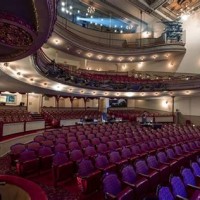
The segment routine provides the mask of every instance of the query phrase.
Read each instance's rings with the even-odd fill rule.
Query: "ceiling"
[[[171,20],[179,18],[182,11],[181,9],[185,9],[186,2],[188,2],[187,6],[196,12],[191,14],[189,21],[183,22],[183,27],[187,32],[186,49],[186,53],[180,54],[178,53],[168,52],[171,56],[160,59],[167,53],[162,53],[158,52],[158,59],[156,60],[150,56],[145,60],[142,68],[139,67],[142,54],[131,61],[125,60],[119,60],[120,55],[113,60],[104,60],[94,59],[87,56],[88,51],[85,52],[86,57],[81,55],[77,52],[78,48],[65,40],[63,40],[54,32],[47,42],[43,47],[44,52],[51,58],[61,63],[75,65],[80,68],[90,69],[113,70],[119,70],[122,65],[127,65],[127,71],[135,70],[140,71],[152,71],[192,73],[199,73],[200,63],[199,55],[200,49],[200,43],[192,38],[198,37],[200,30],[195,24],[197,23],[200,15],[198,11],[199,1],[183,1],[181,4],[180,1],[169,1],[161,0],[157,1],[151,0],[141,0],[137,1],[133,0],[127,0],[123,1],[119,0],[105,0],[103,1],[97,0],[93,2],[97,9],[103,9],[104,12],[109,11],[113,13],[117,16],[120,16],[122,20],[134,21],[134,24],[141,20],[140,10],[143,12],[142,21],[155,30],[161,28],[160,20]],[[200,90],[190,91],[186,90],[182,91],[173,91],[170,93],[161,93],[151,92],[143,93],[139,92],[134,93],[128,92],[112,92],[93,90],[89,90],[60,84],[46,78],[37,73],[37,72],[33,66],[32,57],[26,57],[26,58],[8,63],[8,67],[3,64],[5,63],[0,63],[0,68],[2,71],[0,75],[1,80],[0,89],[2,91],[10,91],[31,92],[53,94],[61,93],[67,95],[72,95],[101,96],[105,97],[114,96],[125,96],[131,98],[151,97],[167,95],[170,96],[199,95]],[[23,12],[22,7],[18,6],[14,7],[15,14],[22,16],[34,26],[35,26],[34,21],[35,17],[33,12],[28,10],[31,5],[27,4],[23,4],[27,10]],[[0,47],[0,52],[13,53],[9,48],[5,49]],[[91,5],[91,0],[80,0],[86,5]],[[62,41],[60,45],[55,43],[56,38]],[[3,5],[1,1],[0,6],[8,9],[8,5]],[[91,54],[98,55],[95,51]],[[110,54],[105,54],[106,59]],[[171,67],[168,66],[172,63]]]

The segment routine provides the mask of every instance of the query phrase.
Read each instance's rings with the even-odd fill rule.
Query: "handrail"
[[[101,37],[98,32],[99,31],[92,30],[85,32],[87,31],[82,31],[83,28],[73,23],[68,20],[58,16],[56,24],[57,28],[62,28],[70,34],[76,36],[76,38],[81,39],[87,41],[93,42],[94,44],[99,45],[116,48],[118,47],[125,48],[132,48],[136,49],[147,48],[154,46],[176,44],[184,46],[186,44],[181,41],[175,40],[165,40],[165,36],[161,34],[161,36],[157,38],[141,38],[140,35],[142,33],[133,33],[131,34],[129,33],[129,37],[124,37],[128,34],[119,34],[109,33],[111,32],[105,33],[101,33]],[[113,37],[117,37],[117,36],[122,38],[122,35],[123,35],[123,39],[118,39]],[[54,31],[59,34],[59,29],[55,29]],[[130,37],[130,35],[135,36],[134,40],[133,37]],[[102,34],[106,35],[104,36],[106,37],[102,37]],[[133,38],[129,42],[129,38]]]
[[[194,75],[190,77],[194,78],[189,80],[184,80],[174,75],[174,79],[169,80],[163,79],[165,80],[156,79],[152,80],[148,79],[136,79],[133,75],[132,77],[126,76],[122,76],[126,79],[121,79],[122,77],[121,75],[117,76],[115,74],[115,79],[111,78],[108,74],[104,75],[102,73],[99,79],[98,77],[99,75],[94,74],[91,76],[90,72],[84,73],[79,72],[81,71],[71,71],[63,65],[58,64],[54,62],[52,63],[50,59],[45,55],[45,53],[40,50],[33,57],[37,70],[44,76],[48,77],[48,78],[61,83],[73,86],[91,89],[100,90],[117,91],[115,90],[122,91],[146,92],[153,91],[160,91],[188,89],[195,89],[200,88],[200,80],[199,76]]]

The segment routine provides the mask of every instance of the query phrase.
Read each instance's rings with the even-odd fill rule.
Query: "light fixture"
[[[87,12],[90,14],[94,14],[95,12],[95,7],[93,5],[93,1],[89,4],[91,5],[87,8]]]

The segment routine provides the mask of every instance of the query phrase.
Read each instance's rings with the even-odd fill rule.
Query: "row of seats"
[[[185,199],[196,200],[200,198],[200,181],[199,176],[200,178],[200,171],[199,160],[198,158],[198,162],[192,162],[190,163],[190,167],[182,167],[180,173],[180,175],[172,175],[169,180],[169,185],[159,185],[157,191],[157,195],[159,200],[166,200]]]
[[[52,109],[54,110],[43,109],[42,112],[42,114],[46,120],[59,119],[85,119],[86,116],[89,119],[99,119],[101,117],[101,113],[99,111],[95,110],[72,110],[74,111],[68,110],[60,110]]]

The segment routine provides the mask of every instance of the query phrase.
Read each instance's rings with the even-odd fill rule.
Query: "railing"
[[[67,32],[68,39],[72,42],[77,42],[77,40],[82,40],[84,44],[85,43],[91,45],[91,41],[94,44],[108,47],[117,48],[117,47],[126,48],[136,49],[147,48],[163,45],[168,45],[172,44],[175,45],[180,45],[184,46],[186,44],[182,41],[177,39],[171,40],[166,40],[165,34],[163,33],[159,33],[160,37],[154,37],[155,33],[151,33],[151,38],[146,38],[142,36],[142,33],[117,34],[112,33],[108,32],[109,33],[90,30],[85,31],[85,28],[84,28],[69,21],[63,18],[59,17],[58,17],[54,31],[58,34],[63,34],[62,30],[64,30],[66,35]]]
[[[58,64],[50,60],[40,49],[33,57],[35,64],[37,70],[44,76],[48,77],[48,78],[61,83],[74,86],[98,90],[119,91],[130,91],[139,92],[143,91],[143,92],[175,90],[188,89],[195,89],[200,88],[200,79],[199,75],[191,74],[189,78],[183,78],[183,73],[179,76],[172,73],[170,77],[170,80],[163,76],[163,80],[160,75],[159,79],[155,79],[151,80],[150,77],[145,79],[141,78],[136,78],[133,76],[123,75],[109,75],[108,71],[106,75],[101,74],[99,78],[97,74],[88,72],[86,73],[82,73],[79,71],[70,71],[67,65],[66,66]]]

